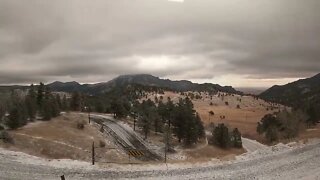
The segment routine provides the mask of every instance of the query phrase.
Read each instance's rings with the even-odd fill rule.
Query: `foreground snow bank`
[[[264,148],[253,152],[249,152],[242,155],[236,157],[236,160],[228,161],[221,161],[217,159],[212,159],[211,161],[198,163],[190,162],[179,163],[157,164],[134,164],[130,165],[116,164],[108,164],[96,166],[92,166],[90,163],[81,161],[71,160],[65,159],[55,160],[51,160],[37,157],[33,156],[20,152],[11,151],[1,148],[0,149],[0,158],[9,158],[13,161],[28,165],[37,165],[48,166],[56,168],[75,169],[82,170],[91,170],[102,171],[106,170],[117,171],[143,171],[166,170],[173,170],[193,168],[197,167],[200,168],[222,165],[227,164],[231,164],[239,162],[247,161],[264,157],[272,156],[288,152],[288,151],[299,148],[309,145],[320,143],[320,139],[314,139],[305,144],[301,143],[297,143],[283,144],[281,143],[274,146]]]
[[[27,153],[12,151],[1,148],[0,149],[0,157],[6,158],[10,158],[13,161],[20,162],[18,163],[29,165],[37,165],[50,166],[56,168],[76,169],[97,169],[97,167],[93,166],[90,165],[90,163],[82,161],[73,160],[67,159],[60,159],[54,160],[42,158],[26,154]]]

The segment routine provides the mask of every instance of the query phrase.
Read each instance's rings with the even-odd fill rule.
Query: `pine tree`
[[[282,125],[278,118],[275,115],[271,114],[266,114],[262,119],[260,123],[259,121],[257,128],[257,132],[260,134],[265,134],[265,136],[269,142],[271,142],[275,141],[279,139],[279,132]]]
[[[174,107],[173,130],[174,134],[178,137],[179,142],[184,142],[186,146],[187,145],[191,145],[195,143],[200,139],[198,138],[204,137],[204,128],[199,115],[195,113],[195,112],[192,101],[188,98],[184,98],[186,99],[180,99],[178,104]]]
[[[71,110],[76,111],[81,111],[83,106],[83,100],[81,94],[79,92],[76,92],[72,93],[71,101],[70,102],[70,106]]]
[[[70,110],[69,109],[68,103],[66,95],[64,95],[62,101],[61,110],[66,111]]]
[[[145,136],[145,139],[147,139],[149,132],[150,132],[152,123],[154,123],[155,119],[155,118],[159,118],[158,112],[157,112],[155,104],[149,99],[147,101],[143,101],[140,106],[139,110],[139,114],[138,125],[142,130]]]
[[[113,99],[111,103],[111,110],[114,115],[115,118],[122,118],[126,117],[129,113],[129,110],[131,108],[127,106],[128,102],[122,102],[127,100],[125,100],[117,99]]]
[[[317,115],[315,108],[312,106],[307,109],[307,113],[309,116],[309,118],[307,120],[308,125],[314,125],[318,122]]]
[[[33,84],[31,85],[25,100],[25,103],[27,111],[28,117],[31,121],[35,119],[36,118],[37,108],[37,96],[34,89],[34,85]]]
[[[105,108],[102,102],[98,101],[94,103],[96,104],[95,105],[94,108],[96,112],[100,113],[104,113],[105,112]]]
[[[22,104],[18,104],[16,102],[12,108],[11,108],[9,112],[9,116],[5,123],[10,129],[16,129],[23,126],[27,124],[27,119],[26,115],[25,108]]]
[[[0,102],[0,123],[5,115],[6,111],[4,104]]]
[[[166,151],[170,151],[172,149],[171,145],[172,137],[172,131],[167,124],[164,128],[163,139],[163,140],[165,144]]]
[[[183,99],[180,99],[178,104],[177,105],[174,109],[174,116],[172,124],[173,126],[173,132],[177,137],[179,142],[181,142],[185,136],[185,129],[186,123],[184,122],[189,121],[186,119],[191,117],[188,117],[188,113],[184,102]]]
[[[44,97],[45,87],[43,83],[41,81],[39,87],[38,85],[37,99],[37,103],[40,109],[41,109],[43,103]]]
[[[59,109],[62,109],[62,103],[61,98],[59,94],[56,94],[56,99],[55,97],[56,102],[58,105]]]
[[[216,127],[215,128],[212,134],[213,136],[213,140],[212,140],[215,145],[222,148],[228,148],[230,145],[230,139],[228,127],[226,127],[223,123],[221,124],[220,124]]]
[[[57,101],[57,98],[53,95],[48,87],[46,87],[45,90],[44,96],[42,104],[41,113],[43,117],[44,120],[49,120],[54,117],[56,117],[60,115],[60,110],[59,105]]]
[[[231,140],[233,147],[240,148],[242,148],[242,140],[240,131],[236,128],[232,131],[232,136]]]
[[[158,110],[157,112],[156,107],[153,107],[152,114],[153,112],[153,121],[155,133],[162,132],[163,130],[163,126],[164,124],[159,114],[158,115]]]

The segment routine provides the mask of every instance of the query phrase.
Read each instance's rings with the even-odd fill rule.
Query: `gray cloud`
[[[0,84],[10,84],[60,80],[64,81],[73,80],[84,82],[106,81],[113,77],[121,74],[148,73],[168,78],[216,81],[223,84],[241,86],[241,82],[245,82],[249,79],[259,81],[263,79],[278,79],[282,83],[282,78],[297,78],[310,76],[320,72],[320,58],[320,14],[317,9],[320,5],[319,0],[280,0],[276,1],[264,0],[235,0],[231,1],[211,0],[187,0],[183,3],[171,2],[164,0],[67,0],[44,1],[40,0],[0,0]],[[231,77],[242,77],[239,79]]]

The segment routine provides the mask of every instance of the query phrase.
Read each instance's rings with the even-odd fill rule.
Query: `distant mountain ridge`
[[[137,84],[147,86],[152,86],[169,89],[175,91],[220,91],[230,93],[238,94],[242,94],[242,92],[236,90],[230,86],[221,86],[217,84],[206,83],[202,84],[193,83],[189,81],[184,80],[178,81],[172,81],[168,79],[161,79],[157,77],[147,74],[137,74],[135,75],[122,75],[108,82],[103,83],[91,84],[84,84],[82,85],[76,82],[67,82],[65,83],[57,81],[47,85],[54,91],[59,91],[68,92],[79,91],[79,92],[95,94],[104,93],[109,91],[113,88],[118,87],[124,87],[131,84]]]
[[[280,102],[280,103],[292,106],[302,106],[308,103],[316,104],[320,104],[320,73],[310,78],[303,79],[281,86],[274,86],[260,94],[259,96],[264,99],[266,99],[272,101]]]

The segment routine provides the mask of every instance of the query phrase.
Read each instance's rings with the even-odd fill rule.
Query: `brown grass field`
[[[286,108],[290,110],[291,109],[282,105],[269,103],[261,99],[255,99],[254,97],[250,96],[231,95],[222,97],[221,95],[219,98],[217,94],[212,97],[205,93],[200,93],[202,99],[192,99],[195,109],[199,114],[205,126],[207,126],[211,123],[217,124],[222,122],[232,128],[238,128],[241,132],[243,136],[252,139],[265,143],[265,139],[256,132],[257,123],[268,113],[273,113]],[[166,91],[165,94],[148,94],[147,98],[143,98],[142,100],[145,100],[149,98],[152,100],[157,96],[159,100],[162,95],[165,103],[169,96],[174,102],[178,102],[179,98],[183,98],[187,95],[182,95],[172,92]],[[320,127],[318,126],[311,131],[305,131],[301,132],[299,139],[304,139],[309,138],[320,137]],[[209,116],[209,111],[214,111],[214,116]],[[221,116],[225,116],[225,119],[222,119]],[[238,104],[241,108],[236,108]],[[229,102],[227,106],[225,102]],[[241,99],[241,102],[238,100]],[[219,93],[222,95],[223,93]]]
[[[39,121],[27,125],[17,130],[11,131],[9,132],[15,141],[13,145],[4,144],[0,141],[0,146],[16,151],[21,151],[28,154],[53,159],[69,159],[89,161],[91,160],[91,150],[93,140],[98,147],[100,141],[105,142],[108,147],[114,147],[113,143],[108,142],[96,128],[87,124],[87,116],[73,113],[66,113],[59,117],[47,122]],[[121,161],[125,155],[121,151],[96,149],[97,154],[102,158],[111,161]],[[85,122],[85,128],[81,130],[77,128],[77,122]]]
[[[191,100],[194,104],[195,109],[199,114],[205,126],[207,126],[211,123],[224,123],[229,126],[233,128],[238,128],[242,132],[243,136],[248,137],[254,139],[260,140],[261,137],[256,133],[256,128],[257,124],[265,114],[276,112],[281,108],[285,108],[284,106],[278,105],[274,105],[274,109],[271,111],[271,104],[263,100],[259,99],[257,100],[250,96],[242,96],[238,95],[219,97],[215,94],[212,98],[207,94],[201,92],[202,99],[197,99]],[[169,96],[176,103],[180,97],[186,97],[177,93],[169,92],[165,92],[163,96],[165,101]],[[156,95],[157,97],[162,95],[149,94],[147,98],[154,99]],[[214,116],[209,116],[209,110],[214,112]],[[236,108],[238,104],[241,108]],[[225,115],[224,119],[220,118]],[[241,102],[237,100],[241,98]],[[228,105],[224,104],[228,101]]]

